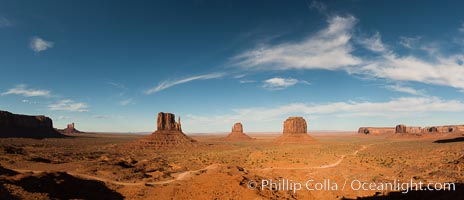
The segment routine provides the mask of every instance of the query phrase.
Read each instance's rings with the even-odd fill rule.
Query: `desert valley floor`
[[[80,134],[72,137],[55,139],[30,139],[10,138],[0,139],[0,199],[32,199],[36,198],[67,199],[73,198],[84,199],[104,198],[109,199],[193,199],[197,198],[206,199],[340,199],[373,198],[377,196],[407,198],[448,198],[463,195],[464,137],[460,134],[444,135],[426,138],[398,138],[382,136],[369,136],[353,133],[310,133],[316,140],[312,142],[303,144],[293,143],[277,143],[273,140],[278,134],[249,134],[256,139],[246,142],[227,142],[223,140],[224,135],[192,135],[200,144],[191,147],[164,149],[144,148],[137,143],[144,135],[104,134]],[[428,182],[456,182],[456,191],[436,192],[410,192],[405,195],[399,192],[377,191],[356,191],[347,187],[342,191],[341,186],[347,180],[356,180],[368,182],[391,181],[396,179],[401,181],[414,180]],[[317,182],[329,181],[338,184],[338,190],[325,189],[320,191],[309,191],[305,189],[296,192],[290,191],[274,191],[260,188],[263,179],[270,179],[274,180],[289,179],[294,182],[304,182],[311,179]]]

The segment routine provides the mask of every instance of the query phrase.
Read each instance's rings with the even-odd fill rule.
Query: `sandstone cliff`
[[[288,119],[284,121],[283,130],[283,134],[307,134],[307,125],[305,119],[302,117],[289,117]]]
[[[53,128],[53,123],[51,119],[45,116],[32,116],[15,114],[5,111],[0,111],[0,137],[16,137],[39,138],[43,138],[62,137],[64,136]]]
[[[357,132],[363,134],[375,135],[394,134],[398,136],[424,136],[436,134],[447,134],[460,133],[464,133],[464,125],[453,125],[437,126],[423,127],[425,128],[419,127],[412,127],[404,125],[405,124],[401,124],[394,127],[360,127]]]
[[[394,127],[361,127],[358,129],[358,133],[360,133],[368,135],[379,135],[390,134],[394,134],[396,130],[396,128]]]
[[[302,117],[289,117],[288,119],[284,121],[283,126],[283,135],[277,138],[277,141],[287,143],[285,142],[294,143],[313,141],[314,139],[310,136],[307,133],[307,125],[306,120]]]

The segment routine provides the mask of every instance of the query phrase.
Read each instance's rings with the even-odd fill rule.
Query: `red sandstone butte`
[[[250,137],[243,132],[243,125],[239,122],[233,125],[231,133],[226,137],[226,140],[241,141],[250,140],[254,139]]]
[[[142,140],[145,146],[149,147],[152,146],[158,148],[164,147],[181,146],[187,146],[196,144],[197,142],[183,133],[181,127],[180,116],[177,123],[175,120],[175,114],[169,113],[159,112],[157,118],[157,130],[153,133]]]
[[[289,117],[288,119],[284,121],[283,126],[283,135],[275,139],[279,142],[288,142],[295,143],[312,141],[315,139],[313,138],[307,134],[307,125],[306,120],[302,117]]]
[[[62,130],[63,133],[68,134],[83,133],[75,128],[75,123],[73,122],[74,123],[68,124],[66,128]]]

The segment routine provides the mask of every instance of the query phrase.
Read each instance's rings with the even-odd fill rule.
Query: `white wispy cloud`
[[[460,28],[459,26],[458,31],[461,31],[459,32],[464,33],[464,21],[462,24],[461,22]]]
[[[10,89],[5,92],[2,93],[2,95],[21,95],[27,97],[49,97],[51,96],[51,92],[47,90],[35,89],[28,88],[28,86],[24,84],[20,84],[15,87]]]
[[[109,115],[94,115],[93,118],[100,119],[108,119],[112,117]]]
[[[275,77],[273,78],[268,79],[264,81],[263,80],[263,85],[262,87],[269,90],[281,90],[294,85],[298,83],[301,83],[310,84],[306,81],[302,81],[297,79],[291,78],[285,78]]]
[[[458,89],[464,89],[464,70],[464,66],[460,63],[464,63],[464,55],[458,55],[444,56],[436,53],[433,61],[422,59],[412,55],[400,56],[393,52],[389,51],[382,54],[381,56],[371,60],[363,66],[356,68],[352,68],[350,72],[352,73],[356,73],[377,78],[383,78],[391,80],[420,82],[428,84],[454,87]]]
[[[322,14],[326,14],[327,10],[327,8],[326,4],[323,3],[318,1],[312,1],[310,5],[309,6],[310,9],[314,9],[318,11],[318,12]],[[308,2],[306,1],[305,1],[306,3]]]
[[[55,42],[47,41],[37,36],[35,36],[31,38],[30,43],[30,48],[35,52],[39,52],[44,51],[48,49],[53,47]]]
[[[223,77],[225,74],[226,73],[208,73],[210,74],[206,74],[195,76],[185,78],[176,80],[169,80],[161,82],[156,86],[145,91],[145,94],[152,94],[166,89],[174,86],[177,85],[193,81],[198,80],[216,79],[219,78]]]
[[[405,97],[397,98],[382,102],[358,101],[337,102],[320,104],[308,103],[293,103],[279,106],[267,107],[258,107],[233,109],[231,114],[216,115],[212,116],[192,115],[188,115],[184,121],[185,124],[205,124],[217,126],[226,127],[237,121],[242,121],[255,124],[264,124],[270,121],[278,122],[284,120],[289,116],[296,115],[303,116],[306,118],[316,118],[321,115],[334,118],[343,117],[389,117],[391,118],[409,116],[418,116],[429,113],[446,112],[451,112],[455,113],[464,111],[464,102],[457,100],[446,100],[434,96],[430,97]]]
[[[0,28],[8,27],[12,25],[12,24],[8,19],[4,17],[0,17]]]
[[[22,103],[31,104],[37,104],[39,103],[35,101],[31,101],[27,99],[25,99],[21,100]]]
[[[130,99],[124,99],[126,100],[119,101],[119,105],[124,106],[126,106],[134,103],[132,98],[128,98]]]
[[[247,83],[254,83],[257,81],[253,80],[241,80],[238,82],[244,84]]]
[[[400,39],[399,44],[406,48],[411,49],[416,48],[416,47],[418,43],[421,39],[421,37],[420,36],[412,37],[401,36]]]
[[[59,116],[58,119],[63,120],[67,120],[72,118],[68,116],[67,116]]]
[[[60,111],[81,112],[88,112],[88,105],[84,103],[74,101],[69,99],[64,99],[66,100],[61,100],[53,104],[48,105],[49,110]]]
[[[393,85],[388,85],[384,87],[390,90],[399,92],[406,93],[419,96],[423,96],[425,95],[425,91],[423,90],[418,90],[411,87],[404,86],[397,84]]]
[[[234,57],[235,65],[244,68],[267,70],[307,69],[344,70],[350,74],[361,75],[361,77],[392,80],[406,82],[415,82],[452,87],[460,90],[464,90],[464,54],[446,55],[442,54],[436,44],[430,43],[426,45],[421,45],[417,44],[421,37],[412,38],[402,37],[400,43],[407,48],[415,48],[425,51],[429,54],[429,58],[422,58],[415,55],[401,55],[397,53],[382,42],[380,33],[378,32],[371,37],[363,38],[358,36],[356,41],[352,40],[357,19],[352,16],[343,17],[339,16],[333,16],[328,18],[328,26],[315,34],[308,37],[304,40],[297,42],[287,43],[283,43],[275,45],[263,45],[253,49],[244,52]],[[364,55],[360,57],[354,55],[353,42],[358,42],[366,49],[381,54],[376,56]]]
[[[240,75],[236,75],[232,78],[240,79],[238,78],[242,78],[246,76],[246,74],[238,74]]]
[[[274,45],[263,45],[251,50],[246,51],[233,58],[234,64],[243,68],[266,69],[276,69],[280,70],[291,69],[324,69],[335,70],[350,66],[361,64],[362,60],[352,54],[353,48],[349,41],[352,37],[352,30],[357,21],[355,17],[351,16],[343,17],[339,16],[335,16],[328,19],[328,27],[300,42],[285,43]]]
[[[375,52],[382,52],[387,50],[384,44],[382,43],[380,34],[381,33],[377,32],[371,37],[367,38],[363,38],[358,41],[368,49]]]
[[[106,84],[113,86],[115,88],[123,90],[127,90],[128,89],[124,84],[110,81],[106,82]]]

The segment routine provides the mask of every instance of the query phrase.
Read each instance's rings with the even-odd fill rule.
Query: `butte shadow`
[[[65,172],[52,172],[32,173],[28,172],[24,173],[20,173],[0,166],[0,199],[37,199],[37,195],[44,194],[51,199],[125,199],[122,195],[109,188],[101,181],[80,179]],[[5,185],[9,185],[11,187],[5,187]],[[39,198],[44,198],[43,196]]]

